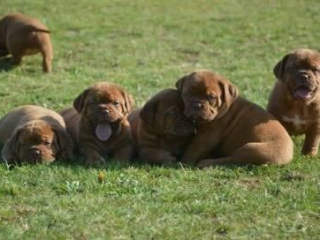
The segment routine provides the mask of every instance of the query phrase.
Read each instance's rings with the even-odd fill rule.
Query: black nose
[[[307,74],[301,74],[300,76],[300,80],[303,81],[308,81],[309,77]]]
[[[39,149],[35,147],[33,147],[30,149],[30,153],[35,156],[39,156],[41,153]]]
[[[194,108],[199,109],[203,109],[204,108],[204,104],[200,102],[195,103],[193,104]]]
[[[101,108],[99,109],[102,114],[107,115],[110,113],[110,110],[106,108]]]

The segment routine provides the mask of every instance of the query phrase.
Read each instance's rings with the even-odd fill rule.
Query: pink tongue
[[[107,141],[110,137],[112,133],[112,130],[109,124],[107,123],[102,123],[98,124],[95,130],[95,133],[97,137],[100,141]]]
[[[298,89],[295,93],[295,95],[302,99],[306,99],[310,97],[310,93],[311,93],[309,90],[305,89]]]

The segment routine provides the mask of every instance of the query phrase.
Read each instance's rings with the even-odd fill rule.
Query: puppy
[[[63,118],[56,112],[37,106],[27,105],[15,109],[9,113],[0,120],[0,145],[4,144],[1,155],[3,159],[10,163],[17,163],[19,164],[25,161],[32,164],[37,163],[52,162],[56,159],[73,157],[73,141],[66,131],[66,127]]]
[[[185,106],[184,113],[187,118],[195,122],[197,126],[197,133],[192,142],[187,149],[181,161],[187,164],[196,164],[199,160],[198,166],[202,168],[214,165],[229,164],[252,164],[256,165],[267,164],[287,164],[292,160],[293,154],[293,144],[291,138],[281,124],[270,114],[258,106],[238,96],[238,91],[236,87],[222,77],[210,71],[198,71],[184,77],[177,81],[176,86],[180,92]]]
[[[146,103],[142,109],[137,109],[129,115],[129,119],[134,139],[138,146],[139,158],[144,161],[155,164],[166,164],[175,163],[182,155],[186,147],[190,143],[195,130],[193,124],[183,114],[183,103],[179,91],[172,89],[165,89],[154,96]]]
[[[275,85],[270,95],[267,110],[275,116],[283,125],[286,128],[290,135],[305,135],[305,139],[302,151],[303,154],[308,155],[317,156],[320,138],[320,96],[319,92],[320,76],[320,55],[315,51],[307,49],[298,49],[286,55],[274,66],[274,73],[278,80]]]
[[[50,32],[47,27],[38,20],[32,17],[21,14],[10,14],[3,17],[0,21],[0,58],[10,54],[12,55],[12,60],[14,64],[20,64],[22,60],[23,56],[35,54],[41,52],[43,59],[42,67],[44,72],[51,72],[51,65],[53,57],[53,52],[52,45],[50,39]]]
[[[99,166],[106,163],[105,154],[112,154],[117,160],[124,161],[129,161],[133,155],[133,150],[130,126],[127,117],[133,106],[133,99],[128,93],[115,84],[107,82],[101,82],[93,85],[86,89],[74,100],[73,108],[69,108],[61,111],[60,113],[66,121],[68,131],[76,142],[80,154],[84,157],[86,164]]]

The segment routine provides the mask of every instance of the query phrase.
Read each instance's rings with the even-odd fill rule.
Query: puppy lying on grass
[[[10,112],[0,120],[0,143],[3,147],[1,155],[4,160],[11,164],[25,162],[33,164],[38,163],[52,162],[57,159],[69,159],[73,158],[73,141],[67,132],[64,120],[58,113],[38,106],[27,105],[17,108]]]
[[[12,64],[21,64],[22,58],[26,55],[30,55],[35,54],[40,52],[43,58],[42,67],[44,72],[51,72],[52,67],[51,67],[53,56],[53,52],[52,45],[50,39],[50,32],[47,27],[38,20],[32,17],[21,14],[10,14],[3,17],[0,21],[0,57],[4,57],[11,53],[12,57]]]
[[[184,111],[185,116],[197,125],[197,133],[182,158],[182,162],[191,165],[198,163],[198,166],[202,168],[214,165],[229,164],[252,164],[256,165],[267,164],[275,164],[280,165],[289,163],[292,159],[293,155],[293,144],[291,139],[287,132],[279,122],[270,114],[258,106],[239,96],[236,87],[222,77],[210,71],[198,71],[185,76],[177,81],[176,85],[181,94],[185,106]]]
[[[93,166],[99,166],[105,164],[107,155],[113,155],[115,159],[122,161],[127,162],[132,158],[133,150],[130,125],[127,119],[133,105],[133,99],[128,93],[118,86],[109,82],[101,82],[93,85],[86,89],[74,100],[74,107],[62,110],[60,113],[66,121],[68,131],[76,142],[78,151],[84,158],[86,164]]]
[[[191,141],[195,130],[193,124],[183,114],[183,103],[178,91],[173,89],[166,89],[161,91],[154,96],[146,103],[142,109],[138,109],[134,111],[129,115],[129,119],[134,139],[138,149],[140,159],[146,162],[157,164],[166,164],[175,163],[182,155],[187,146]]]
[[[273,90],[270,95],[267,109],[271,113],[279,120],[291,135],[305,135],[305,139],[302,153],[306,155],[317,156],[320,139],[320,96],[319,92],[320,78],[320,55],[318,52],[308,49],[298,49],[284,56],[283,59],[278,62],[274,68],[274,73],[278,80],[275,85]]]

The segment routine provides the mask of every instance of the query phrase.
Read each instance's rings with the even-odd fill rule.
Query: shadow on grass
[[[0,72],[3,71],[9,71],[15,68],[16,66],[16,65],[12,63],[11,59],[13,58],[10,57],[0,57]]]

